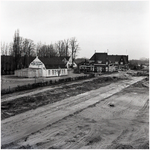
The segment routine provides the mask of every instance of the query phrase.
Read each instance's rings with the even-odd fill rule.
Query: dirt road
[[[16,95],[16,93],[11,94],[3,95],[1,100],[2,102],[9,101],[19,98],[24,97],[28,95],[29,96],[34,95],[38,93],[47,92],[45,91],[56,90],[54,89],[58,88],[58,86],[53,87],[55,86],[51,87],[46,87],[40,88],[29,90],[25,92],[26,91],[20,92],[19,91]],[[74,83],[66,83],[67,85],[71,85],[75,84],[82,83],[94,80],[92,79],[85,79],[87,80],[72,82]],[[59,89],[60,88],[64,86],[61,86],[59,84]],[[19,93],[21,93],[21,94],[17,94]]]
[[[104,138],[104,142],[100,145],[94,144],[94,148],[105,148],[114,144],[119,141],[113,142],[113,138],[115,141],[117,136],[120,136],[120,132],[124,131],[123,127],[128,127],[134,118],[136,113],[145,105],[148,98],[148,91],[135,94],[129,91],[124,93],[113,95],[118,92],[132,84],[144,78],[141,77],[134,77],[132,80],[120,81],[101,88],[84,93],[77,96],[68,98],[56,103],[48,105],[32,110],[26,112],[1,121],[2,127],[1,138],[2,147],[5,148],[55,148],[92,148],[93,142],[100,143],[102,137]],[[112,108],[108,107],[108,102],[112,101],[113,100],[116,106]],[[101,137],[100,131],[103,132],[104,136]],[[93,105],[98,104],[94,107],[86,108]],[[75,114],[73,116],[66,118],[67,116]],[[76,115],[76,112],[81,112]],[[114,130],[110,133],[109,130]]]

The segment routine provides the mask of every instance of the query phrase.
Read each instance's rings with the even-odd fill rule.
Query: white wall
[[[59,77],[60,76],[68,75],[68,71],[67,68],[63,68],[59,69],[47,69],[47,77],[54,76],[58,76],[59,73]]]
[[[116,69],[114,65],[110,66],[109,67],[109,72],[113,72],[117,70]]]
[[[22,77],[42,77],[40,76],[44,77],[57,76],[59,76],[68,75],[68,71],[67,68],[55,69],[46,69],[44,64],[37,58],[39,57],[36,57],[30,64],[28,69],[24,69],[18,70],[15,71],[15,76]]]
[[[38,68],[45,69],[45,64],[44,66],[43,62],[41,62],[38,58],[37,56],[31,63],[30,62],[29,68]]]
[[[67,69],[68,68],[72,65],[72,56],[71,56],[68,61],[66,65]],[[76,68],[77,66],[77,65],[74,61],[73,63],[73,67]]]

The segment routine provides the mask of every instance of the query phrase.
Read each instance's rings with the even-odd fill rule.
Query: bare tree
[[[51,45],[48,45],[49,57],[52,57],[57,56],[57,51],[55,49],[53,44],[49,44]]]
[[[65,55],[66,57],[70,55],[69,52],[69,48],[70,42],[69,44],[69,39],[65,40],[64,39],[65,49]]]
[[[47,47],[46,45],[41,43],[42,42],[38,42],[36,46],[36,48],[37,56],[42,57],[48,56],[47,55],[47,49],[46,51]]]
[[[53,57],[58,55],[56,50],[56,46],[55,46],[52,44],[49,45],[43,44],[40,42],[38,42],[36,46],[37,55],[40,57]]]
[[[59,57],[63,56],[62,55],[62,49],[61,51],[62,47],[62,41],[58,41],[55,45],[57,45],[55,47]]]
[[[23,37],[20,43],[20,46],[21,54],[23,61],[21,62],[22,64],[22,68],[25,68],[29,66],[29,58],[32,56],[36,56],[35,50],[35,46],[32,40],[28,39],[25,38],[24,40]]]
[[[1,42],[1,55],[9,55],[9,44],[4,42]]]
[[[48,55],[47,45],[42,45],[40,49],[39,50],[38,56],[43,57],[47,57]]]
[[[28,39],[23,39],[23,42],[21,43],[22,47],[20,48],[22,48],[22,52],[24,55],[31,56],[35,56],[35,46],[32,40]]]
[[[40,43],[39,41],[36,45],[36,55],[40,56],[40,52],[42,45],[41,41]]]
[[[5,43],[2,43],[1,41],[1,55],[5,55]]]
[[[9,50],[8,55],[12,56],[13,54],[13,43],[12,41],[9,45]]]
[[[19,67],[19,63],[21,56],[20,45],[20,41],[21,39],[19,35],[19,30],[15,31],[13,46],[13,53],[15,65],[15,69],[18,69]]]
[[[65,40],[64,41],[62,40],[57,42],[56,45],[56,50],[58,53],[58,55],[59,57],[66,56],[66,57],[69,56],[69,46],[70,42],[69,44],[69,39]]]
[[[78,43],[76,38],[74,37],[70,39],[70,44],[71,52],[72,60],[72,64],[73,66],[73,61],[74,61],[77,55],[77,53],[79,49],[79,43]]]

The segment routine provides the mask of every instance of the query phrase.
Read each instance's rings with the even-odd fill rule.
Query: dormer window
[[[94,60],[89,60],[90,63],[94,62]]]
[[[97,61],[98,63],[102,63],[102,61]]]

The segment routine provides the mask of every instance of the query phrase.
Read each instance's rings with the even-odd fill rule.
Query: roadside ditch
[[[125,75],[124,79],[123,77],[117,77],[113,76],[115,77],[102,77],[96,78],[91,81],[89,81],[81,83],[66,85],[65,84],[60,87],[53,89],[43,92],[18,98],[11,101],[7,101],[1,102],[1,119],[9,118],[10,117],[27,111],[33,109],[35,109],[41,106],[57,102],[70,97],[73,96],[75,96],[79,94],[84,93],[91,90],[97,89],[101,87],[106,86],[114,82],[116,82],[120,80],[128,79]]]

